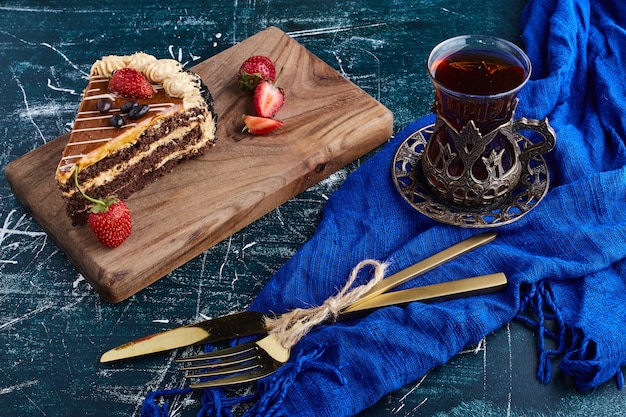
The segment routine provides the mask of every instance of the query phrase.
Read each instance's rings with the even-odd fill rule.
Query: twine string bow
[[[315,326],[329,319],[336,320],[342,310],[359,299],[384,278],[388,264],[371,259],[367,259],[360,262],[352,270],[348,280],[342,289],[334,296],[329,297],[322,305],[316,307],[295,309],[276,318],[266,317],[265,326],[271,334],[277,334],[283,347],[287,349],[292,347]],[[367,266],[374,266],[373,277],[365,284],[352,288],[360,270]]]

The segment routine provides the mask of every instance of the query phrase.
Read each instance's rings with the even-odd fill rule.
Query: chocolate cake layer
[[[84,193],[92,197],[102,199],[111,195],[124,199],[148,185],[165,173],[173,169],[178,162],[203,154],[215,141],[212,135],[205,135],[203,123],[205,115],[187,112],[182,113],[146,130],[138,139],[136,143],[118,150],[108,157],[78,173],[78,181]],[[67,213],[71,218],[74,225],[84,224],[87,220],[90,203],[80,195],[73,183],[69,183],[63,188],[64,194],[68,200]],[[99,177],[107,177],[111,179],[91,185],[90,182]],[[184,132],[183,136],[169,137],[172,133]],[[135,161],[132,165],[119,169],[130,161]]]

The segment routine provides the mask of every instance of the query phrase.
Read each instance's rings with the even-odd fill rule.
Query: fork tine
[[[194,384],[190,384],[190,388],[203,388],[215,386],[224,386],[244,383],[253,381],[264,377],[274,372],[282,363],[276,361],[263,350],[258,348],[253,351],[248,350],[246,354],[232,358],[227,358],[228,364],[221,360],[200,363],[182,368],[184,370],[190,371],[184,376],[187,378],[200,378],[207,379]]]
[[[206,379],[194,384],[190,384],[190,388],[201,388],[234,385],[254,381],[271,374],[289,359],[289,350],[282,347],[279,343],[276,335],[272,334],[257,341],[205,354],[195,355],[191,357],[178,359],[177,362],[188,362],[192,364],[181,369],[188,371],[187,378],[201,378]]]
[[[244,344],[228,348],[221,349],[210,352],[199,354],[177,359],[176,360],[177,363],[190,362],[207,361],[228,358],[243,354],[244,353],[256,350],[258,348],[255,342],[250,342]]]
[[[258,348],[245,351],[243,354],[219,358],[218,360],[210,360],[202,361],[199,359],[194,360],[188,365],[181,367],[181,370],[188,371],[211,368],[220,368],[234,366],[251,361],[258,357]]]
[[[246,371],[251,371],[261,367],[259,361],[250,361],[250,360],[245,363],[224,367],[213,368],[201,365],[194,367],[195,369],[184,368],[183,370],[191,370],[185,376],[185,378],[205,378],[221,376],[227,376],[240,373]]]
[[[263,378],[272,374],[279,366],[261,368],[255,371],[251,371],[232,376],[198,382],[190,384],[189,387],[193,389],[198,389],[216,387],[221,387],[242,384],[255,381]]]

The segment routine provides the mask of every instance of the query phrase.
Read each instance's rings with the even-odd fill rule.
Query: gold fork
[[[233,347],[179,359],[178,363],[187,362],[191,364],[181,368],[186,374],[186,378],[199,378],[203,380],[189,385],[192,388],[203,388],[241,384],[254,381],[270,375],[289,360],[291,348],[283,346],[283,333],[271,333],[261,339]],[[418,301],[456,298],[465,296],[481,294],[501,289],[507,284],[506,276],[502,273],[492,274],[387,293],[371,297],[366,301],[359,300],[342,310],[342,317],[365,313],[384,306],[405,304],[414,301]],[[296,325],[287,331],[292,331],[297,325]]]

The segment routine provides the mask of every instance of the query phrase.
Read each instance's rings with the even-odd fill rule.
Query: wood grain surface
[[[64,202],[54,180],[54,172],[69,135],[64,135],[32,151],[8,165],[5,171],[14,193],[35,219],[103,298],[112,304],[126,299],[204,251],[386,141],[392,133],[393,117],[389,110],[279,29],[271,27],[191,68],[202,77],[214,96],[218,122],[218,144],[202,157],[182,163],[169,173],[127,200],[133,219],[133,233],[123,245],[114,249],[105,248],[98,243],[87,226],[73,227],[65,214]],[[268,55],[283,72],[278,84],[286,90],[286,103],[277,115],[286,125],[271,135],[255,137],[242,132],[242,115],[253,111],[251,97],[239,90],[235,75],[243,60],[253,54]]]

